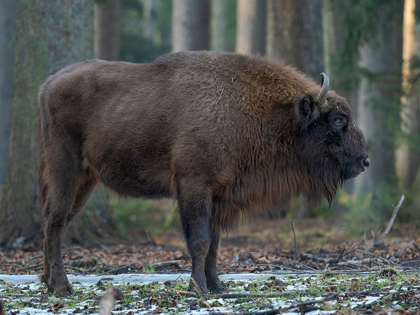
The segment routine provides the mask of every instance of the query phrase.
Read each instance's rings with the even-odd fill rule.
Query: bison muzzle
[[[302,195],[310,202],[318,202],[324,197],[331,203],[336,190],[347,180],[365,171],[369,165],[364,137],[352,118],[351,110],[346,100],[328,89],[328,77],[322,73],[322,87],[293,68],[276,61],[229,53],[201,52],[183,52],[165,55],[148,64],[138,64],[92,60],[72,65],[51,76],[41,88],[39,97],[40,113],[40,150],[41,156],[40,179],[41,205],[44,221],[44,271],[41,278],[56,295],[68,295],[73,291],[66,276],[61,254],[62,239],[65,229],[84,205],[95,186],[100,182],[123,196],[146,198],[170,197],[177,200],[183,229],[192,261],[192,277],[202,291],[220,292],[226,290],[217,277],[216,260],[220,232],[235,225],[242,213],[261,210],[280,202],[287,202],[291,197]]]

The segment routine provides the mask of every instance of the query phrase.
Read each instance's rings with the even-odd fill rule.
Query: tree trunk
[[[112,61],[119,60],[119,27],[120,5],[120,0],[107,0],[107,2],[95,4],[94,11],[94,23],[95,43],[94,47],[95,51],[95,58]]]
[[[420,26],[419,21],[416,21],[416,17],[415,11],[420,9],[420,1],[410,0],[405,0],[403,34],[403,85],[404,95],[402,98],[402,109],[401,113],[402,123],[402,130],[406,136],[408,144],[403,145],[397,152],[397,170],[403,181],[404,188],[409,189],[414,182],[419,171],[420,163],[420,150],[419,145],[420,141],[418,141],[420,132],[420,84],[418,80],[419,71],[418,66],[415,70],[415,63],[416,59],[420,58]]]
[[[320,72],[325,71],[324,63],[323,44],[322,11],[322,0],[268,0],[267,23],[267,55],[272,58],[281,59],[287,63],[295,66],[309,76],[318,80]]]
[[[211,49],[215,51],[235,51],[236,20],[236,0],[211,0]]]
[[[38,141],[38,106],[37,99],[38,89],[48,76],[53,74],[65,66],[75,62],[90,59],[93,55],[93,1],[75,0],[70,3],[55,1],[46,1],[36,0],[28,1],[22,0],[17,2],[15,48],[15,64],[14,81],[15,85],[13,102],[8,176],[0,197],[0,247],[20,247],[24,242],[41,239],[38,190],[38,168],[39,164]],[[76,223],[72,225],[80,228],[75,234],[85,236],[89,229],[93,235],[98,233],[90,228],[95,226],[91,221],[103,223],[101,208],[97,207],[92,211],[93,215],[89,216],[89,225]]]
[[[237,7],[237,18],[236,51],[237,53],[250,54],[258,54],[263,55],[265,54],[266,36],[266,13],[267,9],[265,0],[238,0]]]
[[[403,8],[404,3],[398,0],[394,0],[381,7],[382,12],[378,17],[378,24],[386,26],[378,28],[378,32],[372,35],[370,41],[362,47],[360,65],[367,74],[362,78],[359,93],[357,120],[359,126],[364,133],[368,144],[367,150],[372,162],[368,171],[356,179],[355,186],[356,193],[368,193],[372,195],[372,204],[374,209],[380,212],[384,209],[381,200],[380,192],[395,186],[395,157],[394,146],[392,142],[398,127],[401,90],[402,36]]]
[[[173,18],[172,41],[173,52],[193,50],[208,50],[210,45],[210,33],[209,29],[210,13],[210,4],[209,0],[173,0]]]
[[[13,75],[14,53],[14,47],[13,43],[15,23],[16,4],[16,0],[2,0],[0,3],[0,47],[2,47],[0,50],[0,187],[4,184],[7,175],[8,159],[9,145],[10,131],[11,113],[13,93]]]

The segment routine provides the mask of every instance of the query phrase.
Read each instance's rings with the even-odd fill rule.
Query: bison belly
[[[109,137],[106,141],[99,139],[93,135],[86,140],[85,151],[85,160],[87,164],[94,172],[99,180],[106,186],[112,189],[121,195],[134,197],[153,198],[166,198],[172,196],[171,187],[170,157],[168,148],[164,140],[154,137],[141,137],[137,134],[132,135],[122,135],[115,137]],[[114,128],[114,135],[116,131]]]

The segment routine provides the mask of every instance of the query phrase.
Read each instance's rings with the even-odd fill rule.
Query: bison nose
[[[366,154],[366,157],[363,157],[362,160],[362,165],[364,169],[365,172],[369,167],[370,165],[370,160],[368,156]]]

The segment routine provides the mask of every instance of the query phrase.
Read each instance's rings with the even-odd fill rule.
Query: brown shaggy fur
[[[61,240],[67,225],[83,206],[96,184],[100,182],[123,196],[150,198],[172,197],[177,199],[182,223],[193,264],[192,276],[204,293],[208,288],[218,292],[224,290],[216,274],[216,258],[220,228],[228,228],[236,224],[241,212],[260,210],[280,201],[285,202],[293,196],[302,195],[312,202],[318,202],[324,195],[330,202],[339,186],[365,169],[363,165],[367,158],[364,137],[352,121],[350,108],[345,99],[332,92],[328,92],[325,105],[315,102],[321,87],[294,69],[281,63],[260,58],[226,53],[202,52],[183,52],[163,56],[149,64],[136,64],[93,60],[72,65],[49,78],[40,90],[40,132],[41,154],[40,182],[45,229],[44,251],[45,263],[42,279],[55,294],[71,294],[71,287],[66,277],[61,256]],[[344,124],[337,126],[339,120]]]

